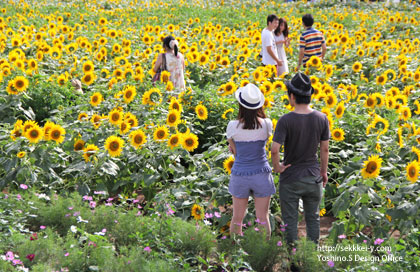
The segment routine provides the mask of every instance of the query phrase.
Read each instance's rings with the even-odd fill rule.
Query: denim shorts
[[[255,175],[245,176],[231,175],[229,185],[229,190],[230,194],[238,198],[247,198],[251,195],[258,198],[267,197],[272,195],[276,193],[276,189],[274,183],[273,177],[271,173],[263,172]]]

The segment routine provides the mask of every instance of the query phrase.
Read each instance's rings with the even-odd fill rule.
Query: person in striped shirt
[[[307,62],[311,56],[315,55],[320,57],[321,61],[322,61],[325,55],[327,50],[324,36],[322,32],[312,27],[314,20],[313,16],[310,14],[305,14],[302,18],[303,25],[306,30],[301,34],[299,45],[300,45],[299,58],[297,69],[298,71],[302,63],[305,68]]]

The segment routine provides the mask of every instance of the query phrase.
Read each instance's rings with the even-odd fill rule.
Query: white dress
[[[284,73],[289,73],[288,64],[288,63],[284,47],[284,44],[276,44],[277,48],[277,54],[280,60],[283,61],[283,65],[282,66],[278,66],[278,75],[280,75]],[[284,41],[285,39],[285,38],[282,32],[279,36],[275,35],[274,36],[276,43],[280,41]]]
[[[175,91],[184,91],[185,89],[184,73],[183,62],[184,59],[182,54],[178,52],[177,56],[171,53],[167,53],[165,54],[166,60],[166,67],[167,69],[170,73],[170,80],[173,84]]]

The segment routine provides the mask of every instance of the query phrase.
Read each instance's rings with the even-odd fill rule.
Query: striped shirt
[[[322,52],[321,48],[324,43],[325,43],[325,39],[323,33],[313,28],[309,28],[303,32],[300,38],[300,43],[299,41],[300,48],[304,48],[304,52],[303,63],[304,65],[308,61],[311,56],[315,55],[320,57]]]

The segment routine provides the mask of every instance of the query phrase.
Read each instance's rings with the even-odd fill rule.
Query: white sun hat
[[[251,83],[249,83],[243,87],[239,88],[235,93],[235,96],[239,103],[244,107],[248,109],[256,109],[260,108],[264,105],[265,99],[264,95],[257,86]]]

